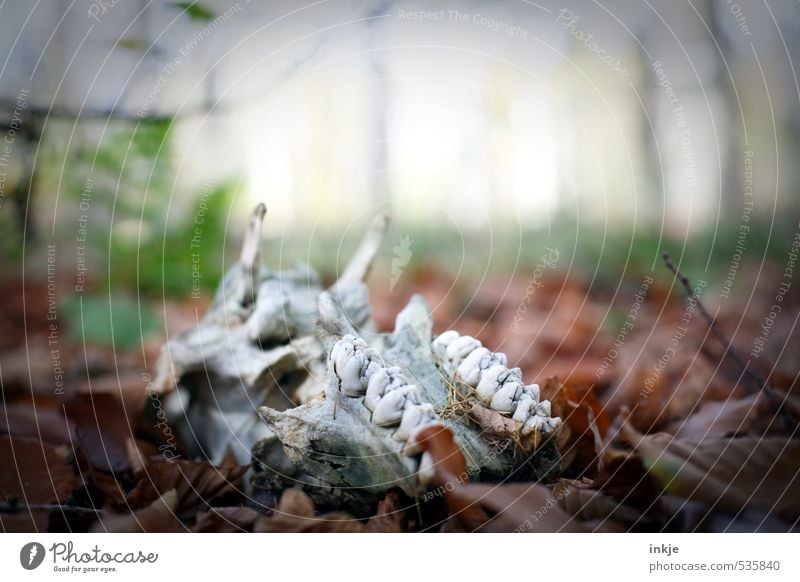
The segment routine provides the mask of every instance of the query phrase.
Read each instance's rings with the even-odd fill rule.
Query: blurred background
[[[485,335],[504,301],[513,315],[531,283],[548,282],[550,296],[537,292],[541,315],[528,317],[515,357],[542,357],[546,369],[576,321],[586,326],[569,351],[576,363],[604,336],[600,356],[619,329],[644,277],[652,277],[668,296],[674,281],[659,257],[668,251],[688,274],[707,283],[704,293],[712,310],[733,317],[731,330],[748,352],[788,267],[800,217],[800,91],[793,57],[800,55],[800,6],[791,0],[754,3],[723,0],[565,2],[520,0],[443,2],[329,0],[313,2],[55,0],[44,3],[4,3],[0,9],[0,120],[0,213],[3,301],[2,373],[7,386],[57,383],[56,368],[85,382],[88,370],[149,369],[160,342],[197,321],[223,272],[235,262],[250,209],[259,201],[268,205],[263,261],[275,270],[305,260],[333,281],[372,216],[388,212],[393,224],[372,284],[376,317],[385,328],[412,291],[422,291],[433,303],[439,328],[454,324]],[[786,335],[770,334],[777,355],[794,329],[795,311],[782,314]],[[550,329],[554,348],[542,348],[541,329]],[[509,339],[508,321],[500,326],[495,346]],[[52,339],[64,350],[55,366]],[[742,304],[753,313],[745,326]]]

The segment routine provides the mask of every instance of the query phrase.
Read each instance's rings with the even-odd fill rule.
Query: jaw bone
[[[421,297],[415,296],[398,316],[394,332],[386,337],[375,336],[368,342],[352,335],[339,336],[331,332],[326,346],[328,357],[324,394],[298,407],[281,411],[266,406],[260,409],[263,420],[276,433],[272,445],[279,443],[297,471],[282,480],[271,465],[266,441],[254,450],[255,482],[261,487],[276,487],[300,484],[322,503],[345,505],[357,512],[364,511],[390,488],[398,488],[411,497],[419,497],[427,484],[426,468],[432,463],[414,447],[415,434],[424,427],[438,425],[449,428],[466,457],[470,480],[499,480],[515,474],[517,478],[542,478],[558,465],[558,455],[549,439],[538,449],[525,453],[512,443],[499,441],[486,434],[465,416],[447,413],[453,397],[454,383],[468,389],[459,379],[450,377],[437,361],[432,349],[432,318],[427,305]],[[324,330],[342,330],[346,317],[343,312],[320,307],[321,325]],[[559,419],[548,419],[552,424],[539,429],[548,436],[557,429]],[[478,399],[467,394],[467,399],[479,406]],[[319,302],[328,302],[323,292]]]

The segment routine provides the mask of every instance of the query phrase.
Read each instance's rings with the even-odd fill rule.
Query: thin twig
[[[783,405],[784,401],[774,390],[765,378],[749,367],[750,361],[746,361],[734,346],[731,340],[722,330],[714,317],[710,314],[694,291],[689,280],[674,264],[668,253],[663,253],[663,259],[666,267],[674,274],[685,290],[690,300],[694,300],[699,311],[708,324],[710,330],[723,347],[723,359],[725,354],[729,354],[734,362],[740,367],[742,373],[748,381],[751,388],[748,392],[752,394],[761,391],[768,397],[790,429],[795,429],[797,423],[790,411]]]

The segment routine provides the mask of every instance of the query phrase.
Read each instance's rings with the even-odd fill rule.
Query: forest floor
[[[548,377],[553,413],[566,421],[558,442],[562,455],[561,473],[552,483],[466,483],[455,479],[464,463],[453,442],[430,443],[438,462],[436,479],[443,491],[424,506],[390,490],[371,518],[358,520],[341,511],[321,513],[300,489],[288,489],[271,504],[245,494],[246,469],[231,458],[219,465],[183,458],[169,463],[158,453],[163,437],[149,419],[146,387],[164,337],[194,326],[208,300],[151,302],[149,331],[141,342],[142,314],[136,305],[119,315],[110,341],[97,331],[107,324],[88,303],[63,309],[58,318],[49,318],[48,290],[45,282],[6,281],[0,290],[0,376],[4,408],[0,414],[0,526],[3,531],[599,531],[797,531],[800,517],[800,441],[798,437],[800,353],[797,325],[800,304],[796,291],[778,297],[781,268],[741,269],[737,285],[752,292],[727,297],[718,281],[690,280],[697,297],[691,297],[666,267],[637,279],[600,287],[576,276],[565,278],[556,271],[456,285],[433,264],[416,264],[394,285],[379,276],[370,281],[373,316],[381,330],[392,329],[398,308],[414,293],[420,293],[431,303],[437,333],[451,328],[476,337],[541,385]],[[711,327],[701,311],[705,308],[717,321]]]

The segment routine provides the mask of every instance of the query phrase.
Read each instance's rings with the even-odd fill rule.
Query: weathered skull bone
[[[327,353],[317,331],[317,299],[322,290],[319,276],[310,266],[298,265],[288,271],[276,273],[260,266],[261,233],[266,207],[258,205],[253,214],[238,263],[223,278],[211,307],[196,327],[171,339],[162,349],[152,387],[158,393],[164,394],[164,408],[169,422],[193,456],[202,456],[218,463],[230,448],[241,462],[249,464],[253,443],[272,434],[257,415],[258,406],[266,405],[279,409],[301,403],[321,392]],[[359,248],[340,278],[329,290],[330,297],[341,308],[355,328],[369,330],[371,326],[367,287],[363,282],[381,243],[387,224],[386,216],[379,216],[372,223]]]
[[[163,347],[154,388],[166,394],[164,409],[183,441],[194,445],[189,452],[219,461],[230,447],[241,461],[254,460],[252,480],[256,490],[272,490],[300,484],[318,501],[365,512],[387,490],[395,486],[413,497],[423,490],[433,462],[420,453],[414,438],[421,428],[438,424],[449,428],[466,455],[470,480],[523,479],[542,477],[557,467],[559,459],[553,440],[546,438],[558,428],[558,419],[550,419],[549,402],[540,402],[537,385],[524,386],[518,369],[506,369],[506,355],[490,352],[475,339],[449,331],[433,339],[431,314],[425,301],[416,295],[398,315],[394,332],[388,336],[374,333],[364,281],[382,240],[387,224],[386,217],[377,217],[339,281],[323,291],[317,274],[307,265],[277,274],[260,268],[259,244],[265,208],[261,205],[255,210],[239,263],[225,276],[210,310],[196,328],[174,338]],[[517,428],[513,439],[483,431],[470,415],[477,409],[510,416],[507,421]]]
[[[432,342],[432,318],[425,300],[415,295],[398,316],[394,332],[388,336],[373,335],[373,347],[347,329],[346,314],[330,302],[324,293],[320,295],[320,324],[336,341],[330,345],[324,394],[296,408],[279,411],[264,406],[260,412],[298,471],[284,477],[283,486],[301,484],[320,501],[365,510],[389,488],[399,488],[412,497],[422,494],[433,469],[432,459],[420,453],[415,437],[422,428],[438,424],[449,428],[466,457],[470,479],[480,480],[540,478],[546,475],[559,464],[553,441],[547,438],[558,429],[560,419],[550,418],[548,401],[539,402],[538,386],[517,383],[519,371],[505,369],[506,356],[489,352],[476,340],[447,331]],[[520,440],[534,437],[543,446],[527,451],[509,439],[499,440],[484,431],[464,414],[452,414],[452,400],[462,398],[468,409],[482,406],[473,386],[463,381],[462,374],[474,384],[492,384],[484,390],[494,395],[484,401],[501,413],[513,413]],[[281,480],[270,466],[268,447],[254,449],[256,464],[255,481],[262,487],[280,488]],[[460,340],[451,351],[453,358],[446,357],[447,340]],[[446,352],[438,363],[434,350]],[[497,373],[496,366],[502,366],[506,374]]]

